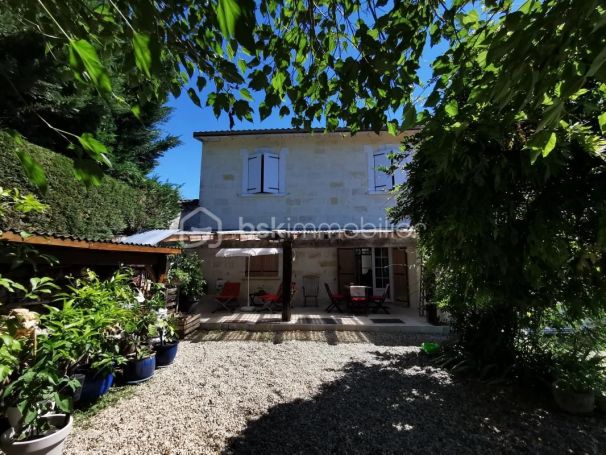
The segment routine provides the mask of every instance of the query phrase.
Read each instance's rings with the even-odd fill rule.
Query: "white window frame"
[[[240,196],[281,196],[286,195],[286,162],[288,153],[287,149],[283,148],[278,151],[267,149],[257,149],[253,150],[245,149],[241,149],[242,171],[242,183]],[[262,175],[258,187],[251,187],[248,180],[249,176],[249,169],[248,167],[249,159],[254,156],[258,156],[263,160],[277,157],[279,159],[278,168],[278,189],[274,188],[262,187],[264,180]],[[261,169],[261,174],[265,171],[262,164]],[[250,188],[253,188],[252,192]]]
[[[405,173],[402,169],[398,168],[393,175],[390,175],[391,180],[391,184],[382,189],[377,189],[375,182],[377,174],[383,172],[375,168],[374,164],[376,154],[382,154],[399,153],[399,145],[395,144],[389,144],[377,148],[369,146],[366,147],[367,156],[368,178],[368,194],[384,194],[388,193],[394,189],[396,185],[399,185],[405,182],[407,177]]]

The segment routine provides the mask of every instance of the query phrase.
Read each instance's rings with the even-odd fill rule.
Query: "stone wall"
[[[204,214],[192,224],[213,229],[232,230],[241,229],[240,219],[255,226],[266,223],[269,229],[281,227],[285,229],[291,228],[297,223],[329,224],[337,223],[341,228],[352,222],[359,228],[378,226],[389,227],[385,210],[394,204],[394,196],[388,193],[369,193],[368,151],[388,145],[398,146],[400,139],[387,134],[360,133],[354,136],[331,134],[273,136],[269,135],[227,137],[217,141],[208,141],[203,144],[200,195],[200,205],[214,214],[221,220],[221,226],[217,226],[217,221]],[[242,153],[265,151],[280,153],[285,160],[285,185],[284,194],[242,194],[243,166]]]

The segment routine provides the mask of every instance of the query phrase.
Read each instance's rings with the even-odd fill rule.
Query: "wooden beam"
[[[283,304],[282,307],[282,322],[289,322],[291,319],[291,298],[292,294],[291,290],[292,278],[292,260],[293,256],[292,243],[292,239],[287,239],[282,243],[283,255],[283,274],[282,297]]]
[[[41,235],[32,235],[25,237],[13,232],[6,231],[0,233],[0,239],[12,243],[20,243],[33,245],[48,246],[104,251],[114,251],[144,253],[163,254],[181,254],[181,248],[158,247],[126,244],[108,242],[82,240]]]

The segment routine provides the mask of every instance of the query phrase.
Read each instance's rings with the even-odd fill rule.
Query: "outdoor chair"
[[[348,307],[350,311],[354,312],[361,311],[368,315],[369,307],[369,303],[370,299],[367,295],[367,286],[350,286],[350,294],[349,305]]]
[[[330,312],[334,309],[342,313],[343,311],[340,305],[346,303],[346,297],[342,294],[333,294],[328,284],[325,281],[324,285],[329,298],[331,303],[325,310],[326,312]]]
[[[315,275],[307,275],[302,277],[302,281],[303,303],[305,307],[308,299],[312,299],[315,303],[315,306],[318,306],[319,282],[319,276]]]
[[[238,304],[237,302],[239,297],[240,291],[240,282],[226,282],[223,287],[220,293],[214,296],[214,299],[218,304],[217,308],[213,312],[213,313],[224,309],[228,311],[233,312],[237,308]]]
[[[255,299],[263,304],[259,311],[268,311],[270,312],[279,311],[282,309],[283,299],[283,285],[281,282],[276,293],[276,294],[269,293],[262,295],[256,297]],[[291,308],[296,290],[296,283],[292,282],[291,285]]]
[[[390,289],[390,284],[387,284],[382,295],[378,296],[372,296],[370,299],[370,303],[372,307],[371,309],[375,312],[384,311],[385,314],[389,314],[389,308],[385,304],[386,300],[389,295]]]

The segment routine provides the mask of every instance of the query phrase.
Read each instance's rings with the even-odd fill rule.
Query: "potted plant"
[[[142,302],[140,302],[130,307],[130,315],[124,326],[121,351],[127,359],[123,372],[126,383],[131,384],[139,383],[148,380],[153,376],[156,364],[155,354],[152,349],[152,339],[156,333],[156,325],[158,322],[158,315],[154,309]]]
[[[594,410],[596,403],[596,394],[606,386],[606,368],[605,357],[599,353],[606,337],[606,328],[603,321],[599,319],[592,319],[576,320],[560,316],[561,319],[554,319],[553,324],[552,334],[547,337],[546,352],[550,352],[553,363],[553,371],[552,375],[555,379],[552,389],[555,402],[561,409],[574,414],[590,413]]]
[[[85,403],[93,402],[109,390],[114,380],[114,369],[126,360],[118,353],[118,347],[122,322],[128,313],[124,308],[125,304],[122,292],[116,292],[119,286],[128,288],[127,279],[114,276],[109,282],[103,282],[92,272],[88,272],[86,277],[76,280],[68,293],[61,294],[57,300],[59,308],[47,306],[48,313],[41,318],[46,331],[46,338],[48,342],[42,345],[40,355],[58,366],[63,374],[77,380],[81,386],[74,391],[74,401],[80,400]]]
[[[553,394],[556,404],[564,411],[574,414],[585,414],[590,413],[595,409],[596,403],[596,393],[606,384],[605,380],[606,370],[603,365],[604,357],[594,354],[583,358],[560,360],[560,364],[558,370],[557,378],[553,385]]]
[[[11,406],[17,411],[10,414],[11,427],[0,436],[0,444],[3,451],[8,455],[28,453],[33,454],[62,454],[63,443],[71,430],[73,420],[71,415],[72,403],[70,397],[62,395],[60,391],[66,387],[77,388],[77,382],[61,376],[56,370],[54,365],[47,364],[45,360],[41,360],[24,370],[22,374],[6,388],[2,396],[5,405]]]
[[[203,277],[202,272],[202,262],[200,258],[195,254],[184,254],[173,256],[169,259],[168,284],[177,286],[179,291],[179,310],[187,313],[195,302],[197,302],[200,296],[204,295],[206,288],[206,282]]]
[[[157,341],[153,345],[153,349],[156,354],[156,367],[164,367],[170,365],[174,360],[178,351],[179,340],[176,331],[176,322],[174,317],[169,317],[165,318],[160,318],[156,325],[156,329],[158,337]]]

